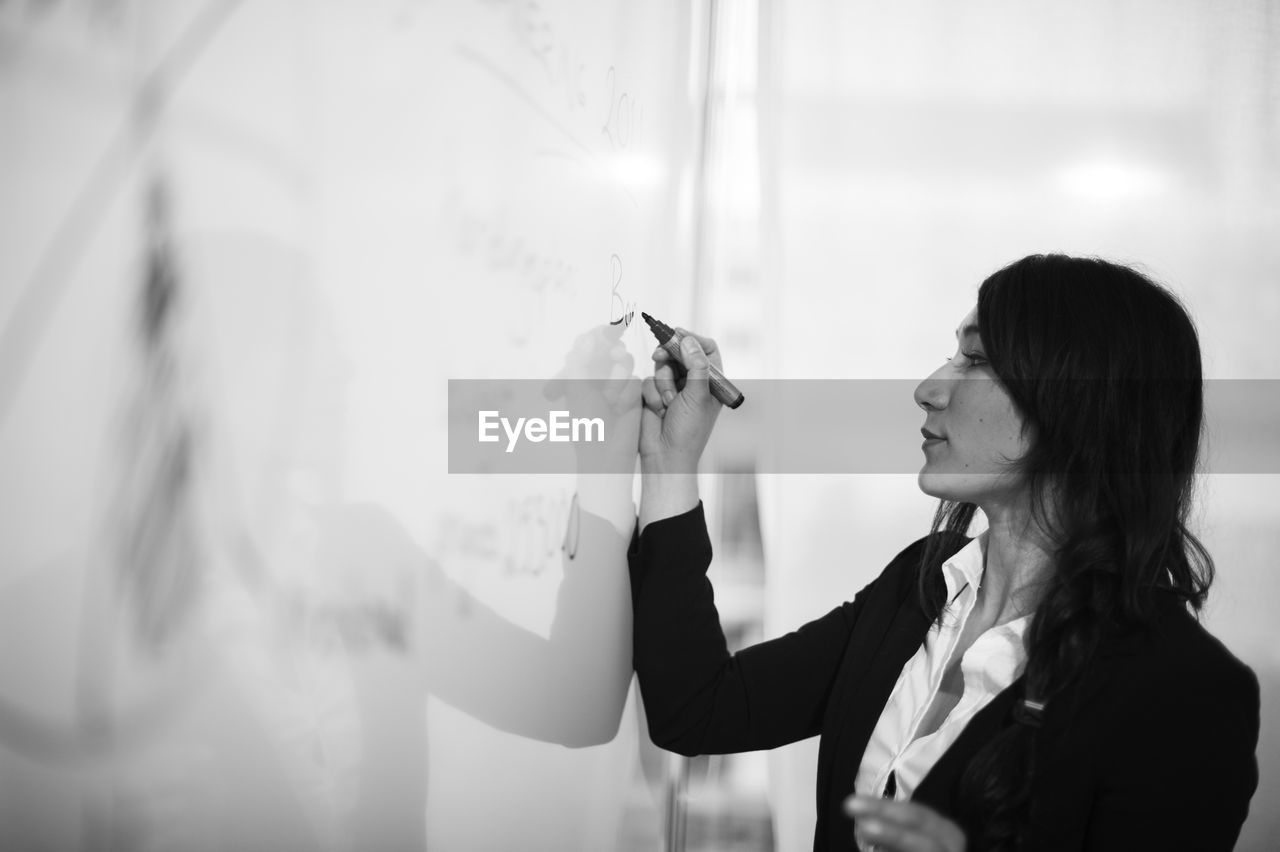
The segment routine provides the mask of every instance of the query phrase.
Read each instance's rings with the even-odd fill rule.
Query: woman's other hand
[[[694,474],[722,405],[709,391],[709,364],[722,367],[721,355],[714,340],[678,329],[683,336],[679,362],[660,347],[654,351],[655,370],[653,376],[645,379],[642,385],[644,408],[641,420],[640,449],[642,472],[668,474]]]
[[[856,820],[855,836],[860,849],[881,852],[966,852],[966,837],[959,825],[926,806],[908,801],[895,801],[855,795],[845,799],[845,812]]]
[[[543,388],[543,395],[548,401],[561,400],[575,418],[599,418],[606,424],[600,441],[576,441],[572,444],[577,474],[576,488],[579,509],[609,521],[620,534],[629,537],[637,516],[633,498],[633,481],[639,442],[641,405],[640,378],[634,374],[635,360],[621,339],[625,329],[622,324],[593,326],[577,337],[560,370]]]

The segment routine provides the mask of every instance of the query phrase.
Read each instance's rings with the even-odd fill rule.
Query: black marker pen
[[[712,395],[729,409],[735,409],[743,403],[745,397],[724,375],[715,365],[709,363],[709,384]],[[643,312],[642,316],[657,339],[659,346],[683,364],[680,354],[680,344],[684,335]]]

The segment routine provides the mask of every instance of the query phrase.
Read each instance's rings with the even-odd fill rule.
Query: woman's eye
[[[970,366],[978,366],[985,365],[987,361],[984,355],[980,353],[959,353],[962,358],[968,361]],[[953,361],[954,356],[946,356],[943,361],[949,362]]]

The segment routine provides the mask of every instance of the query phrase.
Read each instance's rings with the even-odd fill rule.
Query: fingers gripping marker
[[[680,334],[665,324],[642,312],[642,316],[654,334],[661,348],[687,368],[691,378],[707,378],[710,392],[718,401],[734,410],[743,403],[745,397],[706,356],[696,338]],[[700,357],[699,361],[692,361],[696,357]]]

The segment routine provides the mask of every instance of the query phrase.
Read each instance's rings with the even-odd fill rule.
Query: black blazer
[[[842,811],[863,753],[899,673],[923,643],[930,625],[916,597],[915,576],[925,538],[907,547],[854,600],[784,636],[729,655],[705,571],[712,557],[701,504],[688,513],[649,524],[632,542],[629,555],[634,617],[634,661],[653,743],[687,756],[769,749],[820,734],[815,850],[853,850],[853,823]],[[1171,593],[1159,594],[1157,629],[1105,637],[1070,706],[1048,707],[1039,733],[1026,848],[1033,850],[1228,850],[1233,847],[1258,780],[1255,752],[1259,728],[1259,689],[1255,675],[1200,626]],[[979,711],[918,786],[912,798],[950,816],[960,773],[983,744],[1013,722],[1012,709],[1022,690],[1021,677]],[[969,539],[954,536],[935,569]]]

